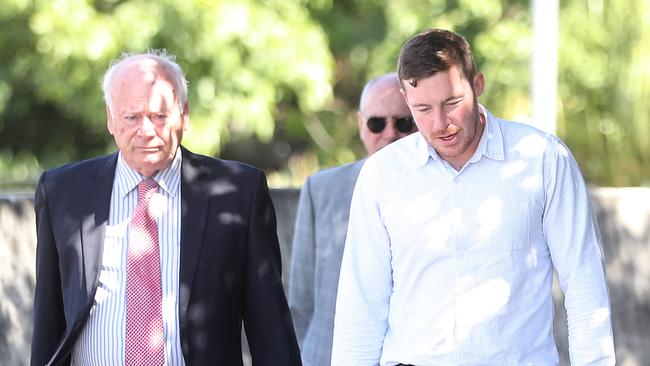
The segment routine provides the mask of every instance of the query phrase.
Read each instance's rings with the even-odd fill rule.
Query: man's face
[[[113,135],[118,148],[129,166],[144,175],[150,177],[171,164],[182,138],[183,132],[189,122],[187,103],[181,110],[174,92],[173,80],[164,69],[153,60],[143,58],[130,61],[117,70],[111,90],[112,108],[107,107],[107,124],[109,132]]]
[[[429,145],[433,147],[440,157],[445,160],[458,170],[468,161],[476,150],[485,125],[479,120],[478,103],[477,98],[482,94],[484,86],[484,78],[481,73],[477,74],[471,84],[463,76],[459,68],[455,66],[444,72],[439,72],[429,77],[417,81],[417,87],[413,87],[408,80],[403,80],[403,92],[418,128]]]
[[[416,130],[415,125],[406,123],[403,119],[411,117],[411,113],[400,91],[398,82],[392,82],[380,81],[370,86],[364,104],[358,114],[359,131],[360,137],[369,156],[387,145],[397,140],[410,134]],[[382,118],[385,123],[383,129],[377,131],[382,124]],[[373,132],[370,127],[372,127],[378,132]],[[403,128],[411,125],[410,129]],[[397,128],[402,128],[402,132]]]

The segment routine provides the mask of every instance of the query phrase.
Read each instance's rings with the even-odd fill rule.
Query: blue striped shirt
[[[94,304],[82,331],[72,351],[72,365],[104,365],[108,366],[124,364],[126,265],[129,222],[137,204],[137,185],[144,177],[127,165],[121,153],[119,153],[111,197],[109,219],[106,229],[100,276]],[[162,273],[161,280],[163,299],[162,307],[165,345],[165,365],[185,365],[180,345],[178,306],[180,254],[181,200],[180,180],[181,154],[179,149],[171,165],[154,176],[160,187],[150,203],[157,217]]]
[[[400,139],[369,157],[360,172],[353,195],[338,287],[331,365],[395,365],[401,363],[419,365],[559,365],[559,359],[553,332],[552,276],[554,268],[565,296],[569,334],[569,351],[572,365],[615,365],[615,352],[601,240],[586,186],[576,162],[568,149],[558,138],[522,124],[496,118],[481,107],[486,123],[479,145],[470,160],[458,171],[441,158],[419,132]]]

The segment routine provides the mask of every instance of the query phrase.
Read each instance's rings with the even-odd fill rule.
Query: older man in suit
[[[242,365],[240,336],[243,319],[254,365],[300,365],[299,351],[280,277],[281,265],[274,211],[263,172],[247,165],[194,154],[179,145],[189,122],[189,109],[185,76],[173,57],[163,52],[126,56],[111,65],[105,76],[103,85],[109,130],[117,143],[118,153],[67,165],[43,173],[36,190],[37,252],[32,365]]]
[[[337,287],[352,194],[357,177],[365,159],[349,164],[324,170],[308,178],[301,191],[293,241],[289,289],[289,302],[301,350],[302,360],[305,365],[329,366],[333,333],[333,326]],[[410,111],[401,94],[397,75],[392,73],[383,75],[368,82],[362,92],[357,116],[360,137],[369,155],[389,144],[416,131]]]

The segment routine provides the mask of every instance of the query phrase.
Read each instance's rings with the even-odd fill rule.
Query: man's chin
[[[154,167],[162,165],[168,160],[166,156],[163,152],[159,151],[143,152],[141,153],[141,157],[140,161],[142,165]]]

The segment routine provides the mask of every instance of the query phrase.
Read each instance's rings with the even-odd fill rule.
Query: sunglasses
[[[408,133],[414,130],[414,119],[410,115],[405,117],[400,117],[394,118],[395,122],[395,126],[397,130],[401,133]],[[367,121],[367,125],[370,131],[374,133],[381,133],[385,129],[387,122],[386,117],[370,117]]]

